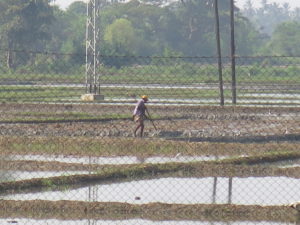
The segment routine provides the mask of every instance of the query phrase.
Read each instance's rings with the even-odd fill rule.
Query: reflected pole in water
[[[228,196],[228,204],[231,204],[232,202],[232,184],[233,178],[231,177],[229,178],[229,182],[228,191],[229,189]]]
[[[213,188],[212,203],[215,204],[216,203],[216,199],[217,185],[217,177],[214,177]]]
[[[97,201],[98,197],[98,190],[97,186],[95,186],[89,185],[88,190],[88,200],[89,202],[93,202]],[[91,165],[97,163],[98,163],[97,158],[95,157],[91,157],[90,155],[89,160],[89,165]],[[97,223],[97,221],[93,219],[89,219],[88,221],[88,225],[96,225]],[[89,169],[89,174],[92,174],[92,169]]]
[[[216,203],[216,199],[217,187],[217,177],[214,177],[213,185],[213,189],[212,202],[214,205]],[[219,157],[217,156],[215,156],[215,160],[218,160]]]

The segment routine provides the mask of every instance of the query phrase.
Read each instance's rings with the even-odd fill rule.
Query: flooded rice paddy
[[[143,204],[157,202],[177,204],[227,204],[225,203],[244,205],[281,205],[299,201],[300,197],[300,192],[296,190],[300,187],[300,180],[286,177],[265,177],[259,178],[255,177],[243,178],[233,178],[210,177],[206,178],[166,178],[147,180],[142,180],[127,182],[86,186],[73,189],[72,188],[61,191],[49,191],[34,193],[27,193],[13,194],[1,196],[2,199],[9,200],[47,200],[56,201],[60,200],[77,201],[116,202],[121,202],[135,204]]]
[[[9,192],[2,191],[0,195],[0,207],[11,201],[13,206],[6,211],[1,208],[0,224],[21,224],[86,225],[109,224],[129,225],[133,224],[156,225],[212,225],[239,225],[282,225],[299,224],[299,211],[289,205],[300,201],[300,182],[297,169],[300,165],[300,160],[294,159],[266,163],[263,159],[252,175],[247,171],[250,167],[243,164],[225,164],[217,168],[212,166],[212,171],[200,171],[210,167],[191,167],[194,162],[209,162],[217,159],[221,160],[234,156],[252,156],[273,151],[298,151],[300,112],[295,109],[286,110],[277,108],[263,109],[223,108],[190,108],[190,110],[168,107],[161,108],[150,105],[160,131],[156,132],[147,120],[145,142],[151,146],[153,152],[142,152],[144,145],[137,145],[132,151],[132,142],[138,143],[132,136],[132,121],[128,119],[104,120],[73,122],[18,123],[13,121],[1,124],[1,137],[12,135],[29,138],[22,140],[12,140],[8,144],[2,140],[3,150],[1,160],[0,179],[1,183],[19,183],[42,178],[39,182],[48,182],[46,188],[39,188],[13,189]],[[202,207],[225,207],[225,211],[231,213],[226,207],[231,207],[238,212],[242,206],[257,208],[256,213],[273,206],[283,207],[297,217],[276,215],[272,209],[268,214],[252,219],[252,215],[232,217],[203,218],[198,216],[203,214]],[[123,170],[135,165],[139,168],[135,170],[127,169],[130,179],[113,173],[115,179],[87,181],[57,185],[49,178],[58,177],[63,178],[73,174],[85,176],[102,172],[107,168],[117,167]],[[100,211],[110,207],[110,204],[122,204],[131,209],[129,216],[120,209],[121,218],[114,214],[109,218],[98,217],[99,211],[89,214],[85,207],[93,203],[108,203]],[[177,217],[177,211],[170,210],[173,214],[154,217],[148,216],[149,208],[157,203],[166,204],[172,208],[178,206],[195,208],[202,210],[189,214]],[[72,142],[81,137],[100,137],[92,145],[108,147],[102,151],[90,148],[89,140],[86,145],[72,146]],[[107,115],[123,112],[119,107],[103,106],[96,108],[89,107],[90,113],[98,115],[105,107]],[[203,140],[220,145],[216,147],[223,154],[215,155],[206,149]],[[170,152],[163,153],[162,143],[174,137]],[[2,119],[10,119],[12,114],[18,112],[19,108],[7,106],[8,110]],[[178,169],[176,163],[183,167],[180,175],[161,174],[167,170]],[[30,206],[39,207],[41,203],[36,201],[45,201],[45,207],[36,215],[30,210]],[[224,148],[224,142],[225,137],[228,143],[240,143],[241,149]],[[54,137],[73,137],[65,141],[63,140],[54,146]],[[64,217],[66,212],[58,210],[68,208],[63,204],[72,205],[69,217]],[[72,112],[86,111],[86,107],[73,105]],[[105,145],[95,145],[102,138],[110,138]],[[278,175],[274,168],[281,168],[290,171]],[[184,150],[180,149],[188,142],[180,142],[179,138],[183,138],[191,144]],[[31,144],[31,137],[43,139],[35,145]],[[27,106],[28,111],[37,110],[40,116],[42,112],[34,106]],[[163,205],[159,208],[152,208],[153,212],[163,211],[167,206]],[[49,211],[51,204],[58,204],[57,211]],[[250,143],[258,143],[257,137],[261,138],[261,145],[250,146]],[[274,146],[264,148],[264,143],[274,142]],[[193,138],[198,138],[199,145],[192,145]],[[174,163],[164,171],[162,165]],[[141,168],[150,173],[143,177]],[[150,207],[145,211],[139,211],[139,207]],[[273,147],[281,141],[282,145],[274,150]],[[284,148],[294,142],[294,148]],[[43,150],[44,144],[49,144],[47,151]],[[159,145],[150,145],[160,139]],[[56,113],[58,105],[51,109]],[[120,149],[123,143],[127,151]],[[194,178],[190,170],[198,174]],[[131,112],[129,106],[124,112]],[[48,113],[49,107],[42,110]],[[194,154],[198,151],[203,151],[202,154]],[[29,145],[22,145],[24,140]],[[153,168],[158,170],[151,174]],[[231,153],[226,156],[226,150]],[[259,152],[263,147],[264,153]],[[114,143],[117,139],[121,143]],[[83,215],[80,219],[77,214]],[[222,169],[218,174],[217,169]],[[32,165],[31,170],[27,169]],[[34,151],[31,146],[35,146]]]

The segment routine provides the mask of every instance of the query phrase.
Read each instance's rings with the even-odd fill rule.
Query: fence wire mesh
[[[213,57],[101,57],[101,64],[96,72],[98,89],[105,99],[97,101],[87,101],[82,97],[90,93],[89,75],[85,74],[84,56],[79,55],[0,50],[0,77],[0,138],[1,158],[0,163],[1,223],[36,224],[250,224],[299,224],[299,203],[300,171],[299,167],[300,113],[300,57],[236,57],[236,105],[232,104],[232,69],[230,58],[222,57],[222,69],[225,106],[220,106],[220,88],[218,59]],[[141,138],[139,129],[134,138],[134,130],[141,122],[134,122],[132,117],[135,106],[143,94],[148,96],[144,133]],[[74,70],[74,62],[78,65]]]

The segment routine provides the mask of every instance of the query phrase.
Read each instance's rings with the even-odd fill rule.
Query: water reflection
[[[217,193],[217,189],[218,179],[219,178],[215,177],[213,179],[213,187],[212,202],[213,204],[217,203],[216,201]],[[227,203],[230,204],[232,203],[232,184],[233,178],[231,177],[232,178],[228,178],[228,198]]]
[[[217,190],[218,178],[219,177],[214,177],[213,180],[213,186],[212,203],[215,204],[216,202]],[[232,182],[233,178],[231,176],[228,180],[228,199],[227,203],[230,204],[231,204],[232,200],[231,201],[232,195]],[[218,160],[219,158],[220,157],[216,156],[215,160]]]
[[[6,181],[13,180],[12,172],[8,171],[0,171],[0,182],[5,182]]]

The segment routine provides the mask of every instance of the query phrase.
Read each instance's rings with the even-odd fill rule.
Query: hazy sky
[[[291,8],[300,7],[300,0],[268,0],[269,3],[271,3],[275,2],[279,4],[288,3],[290,4]],[[77,0],[56,0],[56,4],[58,5],[62,8],[64,8],[68,7],[68,5]],[[246,0],[235,0],[238,7],[242,7],[245,4]],[[252,0],[254,6],[259,6],[261,1],[262,0]],[[83,1],[88,1],[86,0],[80,0]]]

